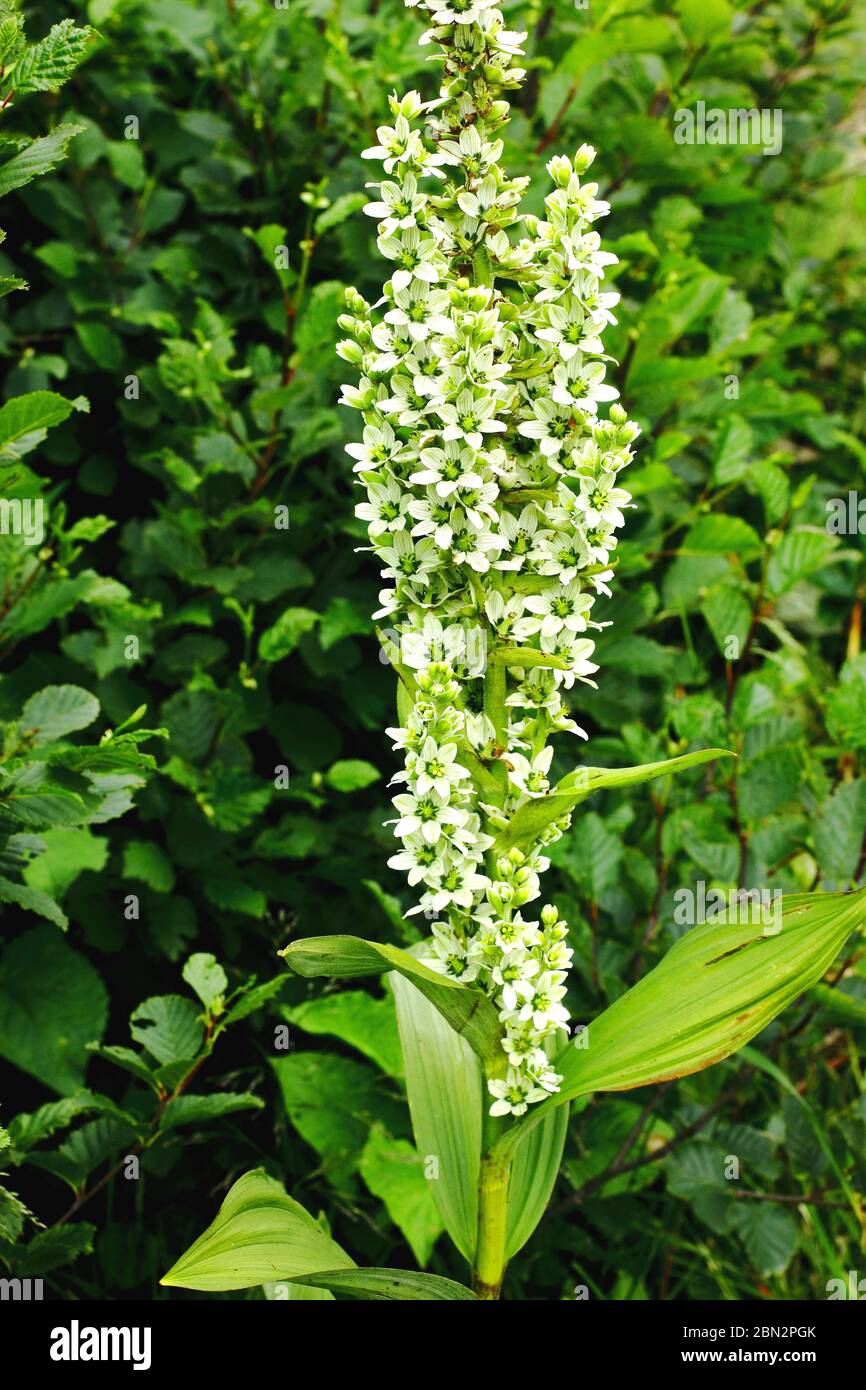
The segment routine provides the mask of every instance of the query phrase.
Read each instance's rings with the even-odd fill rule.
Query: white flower
[[[382,126],[377,128],[376,136],[379,143],[362,151],[362,158],[379,160],[383,162],[386,173],[392,173],[397,165],[417,159],[423,150],[420,134],[410,128],[408,120],[402,114],[397,117],[394,127]]]
[[[431,287],[427,282],[415,278],[408,287],[394,291],[394,307],[385,313],[384,322],[398,328],[404,328],[415,343],[426,342],[431,334],[450,334],[455,326],[447,313],[450,301],[446,290]]]
[[[364,427],[362,444],[353,443],[345,446],[347,452],[356,460],[355,471],[374,470],[387,465],[395,466],[407,456],[403,443],[396,437],[392,428],[386,421],[379,425],[368,425]]]
[[[567,992],[562,982],[564,975],[560,972],[545,972],[535,979],[533,997],[522,1005],[518,1013],[518,1020],[523,1023],[531,1022],[533,1027],[540,1032],[545,1031],[551,1027],[566,1023],[569,1016],[567,1010],[560,1002]]]
[[[553,677],[567,689],[571,688],[576,678],[594,687],[595,683],[589,676],[598,670],[598,666],[589,659],[594,650],[595,643],[588,639],[578,639],[565,630],[557,634],[543,635],[540,643],[542,650],[560,658],[568,663],[568,672],[553,671]]]
[[[468,778],[469,774],[457,761],[457,744],[449,743],[437,747],[435,740],[428,735],[420,751],[414,758],[410,766],[410,775],[413,781],[416,794],[422,796],[431,790],[444,799],[450,799],[452,786]]]
[[[442,870],[444,845],[441,841],[435,846],[430,844],[421,834],[414,833],[406,836],[403,850],[389,858],[387,862],[390,867],[407,873],[408,883],[413,887]]]
[[[354,289],[347,290],[338,354],[359,372],[360,382],[342,387],[341,403],[363,412],[363,442],[347,448],[366,498],[356,507],[385,580],[376,617],[389,621],[381,649],[400,674],[400,726],[388,731],[403,756],[391,825],[402,846],[387,861],[423,892],[406,914],[438,914],[426,957],[434,970],[490,996],[502,1021],[506,1075],[489,1081],[492,1115],[517,1116],[559,1089],[562,1080],[551,1063],[566,1019],[565,980],[572,956],[566,925],[549,905],[531,922],[521,912],[540,897],[547,848],[568,826],[568,812],[540,830],[528,848],[500,855],[492,837],[508,829],[516,808],[548,793],[554,733],[586,735],[573,720],[563,698],[577,680],[593,684],[592,604],[614,577],[608,561],[631,498],[617,483],[639,431],[615,402],[602,340],[620,295],[604,289],[605,271],[617,258],[603,249],[593,223],[609,211],[596,183],[584,177],[596,152],[584,145],[573,158],[552,158],[543,218],[517,213],[528,179],[509,177],[501,166],[506,95],[526,75],[513,63],[526,36],[505,30],[494,0],[421,0],[432,24],[420,42],[439,45],[445,70],[440,97],[424,104],[416,91],[389,97],[391,117],[363,157],[381,160],[386,172],[364,212],[377,220],[378,248],[388,264],[381,301],[372,306]],[[526,645],[555,660],[555,666],[524,666],[507,655],[499,679],[487,683],[491,651]],[[471,284],[467,272],[469,257],[489,268],[485,284]],[[510,228],[520,222],[524,232],[513,242]],[[494,282],[509,278],[507,298]]]
[[[615,400],[619,394],[617,389],[604,383],[605,367],[602,361],[586,361],[582,353],[578,353],[560,368],[555,369],[554,376],[556,384],[551,396],[563,405],[576,407],[596,413],[598,402]]]
[[[451,804],[443,797],[434,792],[419,797],[410,792],[401,794],[393,798],[393,804],[401,817],[395,822],[387,822],[395,825],[395,834],[401,838],[419,833],[429,844],[436,845],[450,827],[459,827],[465,823],[468,813],[464,810]]]
[[[461,446],[457,440],[446,444],[444,448],[425,448],[420,451],[420,460],[423,467],[410,475],[410,483],[423,486],[433,486],[440,498],[448,498],[460,487],[481,487],[483,480],[481,473],[476,471],[477,455],[471,448]]]
[[[496,3],[496,0],[447,0],[447,4],[434,3],[427,6],[432,12],[434,25],[470,25],[478,23],[482,13]]]
[[[478,894],[484,891],[489,881],[486,876],[477,872],[476,867],[470,860],[460,864],[454,864],[435,875],[428,877],[426,881],[430,890],[424,897],[418,911],[429,907],[438,912],[450,906],[454,906],[466,911],[470,910]]]
[[[545,1099],[547,1092],[528,1077],[519,1072],[514,1068],[509,1068],[506,1079],[493,1079],[488,1081],[488,1090],[495,1099],[490,1108],[491,1116],[501,1116],[512,1115],[516,1117],[526,1113],[529,1104]]]
[[[453,509],[449,502],[441,500],[433,490],[429,489],[426,497],[422,500],[414,499],[408,502],[409,511],[416,523],[410,531],[413,536],[431,535],[436,545],[442,549],[450,548],[453,537],[452,521],[453,517]]]
[[[495,729],[489,717],[483,713],[477,714],[466,714],[465,719],[465,729],[467,738],[474,749],[481,750],[491,747],[495,739]]]
[[[573,301],[568,309],[556,304],[549,305],[547,311],[547,326],[536,329],[536,337],[542,341],[555,345],[561,358],[566,362],[570,360],[580,351],[587,351],[601,353],[603,349],[600,341],[595,334],[588,331],[585,313],[579,303]]]
[[[542,546],[539,558],[539,572],[544,575],[557,576],[563,585],[568,585],[575,578],[579,571],[592,562],[592,553],[582,532],[576,531],[556,534]]]
[[[503,512],[500,519],[500,531],[507,548],[505,556],[496,562],[496,568],[506,570],[519,570],[523,568],[529,555],[538,541],[536,534],[538,527],[538,514],[534,505],[530,504],[522,509],[518,518],[511,512]]]
[[[538,960],[521,949],[506,952],[491,973],[493,982],[499,988],[501,1004],[506,1011],[511,1012],[519,1008],[534,997],[533,977],[537,975],[540,969]]]
[[[578,581],[573,580],[562,587],[550,587],[538,594],[527,596],[523,601],[525,609],[535,616],[527,620],[527,632],[540,632],[543,637],[555,635],[563,630],[571,633],[584,632],[587,627],[587,615],[594,601],[592,595],[583,592]]]
[[[373,186],[378,187],[381,197],[380,201],[367,203],[363,209],[366,214],[381,220],[383,233],[390,236],[398,228],[405,228],[417,225],[417,217],[427,203],[427,197],[417,192],[417,181],[413,174],[406,174],[402,186],[390,181],[385,181]]]
[[[494,418],[497,407],[497,399],[491,396],[476,398],[470,390],[460,392],[455,403],[445,402],[437,403],[435,408],[445,426],[443,440],[464,440],[474,451],[482,448],[484,434],[505,431],[505,423]]]
[[[568,410],[563,407],[558,407],[555,402],[545,397],[540,397],[533,403],[533,418],[521,421],[516,428],[520,434],[536,441],[543,456],[549,459],[555,457],[570,438],[575,427]]]
[[[616,474],[603,472],[598,477],[580,479],[581,492],[574,502],[578,509],[584,513],[586,526],[593,527],[602,524],[612,527],[621,527],[624,523],[624,518],[621,508],[627,506],[631,500],[631,496],[626,490],[616,487]]]
[[[520,595],[513,595],[506,601],[499,590],[495,590],[487,595],[485,602],[485,612],[491,627],[500,641],[504,643],[523,642],[534,630],[534,619],[528,619],[523,616],[527,601]]]
[[[373,344],[379,351],[374,357],[371,353],[372,360],[368,359],[368,369],[373,375],[392,371],[398,366],[406,370],[418,370],[414,353],[415,345],[407,334],[401,334],[399,330],[384,323],[375,326],[371,335]]]
[[[509,753],[507,760],[509,782],[518,789],[520,793],[531,798],[544,795],[549,788],[548,774],[553,756],[553,746],[549,745],[537,754],[531,761],[521,754]]]
[[[490,567],[490,562],[502,547],[502,540],[488,528],[475,528],[465,521],[458,521],[453,528],[451,553],[455,564],[466,564],[479,573],[485,573]]]
[[[437,972],[466,984],[475,979],[479,968],[468,956],[465,947],[458,937],[440,924],[435,924],[433,930],[433,940],[431,944],[431,954],[425,958],[425,964]]]
[[[422,540],[416,544],[403,532],[399,531],[393,534],[391,546],[377,546],[377,553],[387,566],[382,572],[383,578],[422,577],[436,567],[438,552],[430,541]]]
[[[408,288],[414,280],[434,284],[440,279],[439,254],[434,238],[421,234],[416,226],[401,230],[400,235],[380,236],[377,243],[382,255],[398,263],[392,277],[393,288],[397,291]]]

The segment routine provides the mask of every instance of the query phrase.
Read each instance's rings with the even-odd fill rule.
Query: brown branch
[[[726,1104],[735,1097],[738,1088],[731,1088],[720,1096],[693,1122],[652,1153],[628,1163],[614,1161],[606,1171],[596,1176],[552,1210],[552,1214],[558,1214],[582,1204],[588,1195],[603,1187],[614,1177],[625,1175],[651,1163],[657,1162],[667,1156],[682,1144],[699,1133]]]

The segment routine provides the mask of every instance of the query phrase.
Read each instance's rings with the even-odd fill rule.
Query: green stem
[[[486,1154],[482,1157],[478,1191],[478,1237],[472,1287],[480,1300],[490,1301],[499,1299],[506,1264],[507,1200],[511,1163]]]
[[[508,746],[508,721],[506,703],[507,688],[506,677],[506,669],[503,663],[493,660],[488,656],[484,679],[484,708],[494,727],[498,747],[504,751]]]

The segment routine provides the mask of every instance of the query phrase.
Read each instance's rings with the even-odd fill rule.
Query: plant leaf
[[[108,1014],[108,996],[101,977],[89,960],[69,946],[54,926],[41,925],[8,943],[0,961],[0,1055],[61,1094],[72,1094],[80,1089],[89,1057],[86,1044],[101,1037]]]
[[[445,1228],[460,1252],[471,1264],[477,1239],[477,1182],[480,1169],[483,1083],[480,1063],[468,1043],[449,1026],[437,1009],[403,977],[395,974],[391,979],[402,1046],[408,1099],[416,1144],[432,1194]]]
[[[366,1268],[360,1269],[327,1271],[295,1278],[292,1283],[326,1289],[330,1291],[368,1300],[459,1301],[476,1301],[475,1296],[466,1286],[441,1276],[389,1268]]]
[[[614,787],[631,786],[687,769],[717,758],[735,756],[728,750],[713,747],[670,759],[626,768],[608,768],[582,767],[567,775],[545,796],[532,799],[517,810],[509,824],[497,837],[493,849],[494,854],[503,854],[513,847],[533,843],[548,825],[599,790]]]
[[[509,1182],[506,1245],[506,1259],[510,1260],[528,1241],[544,1214],[560,1169],[567,1131],[570,1107],[567,1103],[551,1109],[520,1146],[515,1154]]]
[[[259,1168],[242,1176],[230,1189],[216,1218],[160,1281],[163,1285],[215,1292],[243,1288],[301,1275],[355,1268],[352,1260],[322,1229],[306,1210],[286,1194],[283,1187]]]
[[[49,134],[33,139],[18,153],[0,167],[0,197],[25,185],[35,178],[53,169],[59,161],[65,158],[69,141],[86,128],[78,124],[62,124],[55,127]]]
[[[434,1245],[443,1230],[443,1225],[424,1174],[424,1165],[414,1146],[406,1140],[393,1138],[377,1123],[372,1127],[358,1162],[358,1171],[372,1194],[382,1201],[393,1223],[402,1231],[418,1265],[423,1269],[427,1264]]]
[[[552,1062],[563,1078],[561,1090],[516,1124],[499,1143],[512,1148],[552,1107],[589,1092],[625,1090],[676,1078],[704,1069],[741,1048],[798,996],[819,981],[852,931],[866,921],[866,889],[854,894],[792,894],[783,904],[781,929],[776,933],[762,932],[759,924],[708,922],[691,930],[675,944],[660,964],[590,1024],[585,1048],[565,1047]]]
[[[501,1030],[496,1009],[485,994],[439,975],[407,952],[390,945],[367,941],[351,936],[336,935],[303,939],[292,943],[279,953],[290,967],[305,978],[321,977],[354,978],[393,970],[407,979],[426,997],[460,1036],[464,1037],[476,1053],[483,1058],[499,1059]]]

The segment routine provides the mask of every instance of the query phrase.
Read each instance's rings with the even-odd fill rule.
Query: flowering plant
[[[610,593],[611,558],[630,497],[618,482],[639,431],[618,404],[601,420],[598,407],[619,395],[607,381],[602,336],[619,296],[603,290],[604,267],[617,258],[602,250],[593,224],[609,210],[594,182],[582,181],[596,154],[589,146],[547,164],[555,186],[545,201],[546,219],[519,215],[518,202],[528,179],[509,179],[500,164],[508,105],[501,95],[525,76],[514,63],[523,35],[508,31],[490,2],[453,7],[428,4],[434,26],[421,40],[438,44],[445,71],[441,97],[425,104],[416,92],[389,100],[394,124],[380,127],[364,157],[384,163],[385,176],[364,211],[378,221],[378,249],[395,267],[374,310],[351,289],[339,353],[362,372],[360,385],[344,387],[343,402],[364,414],[363,443],[347,446],[368,499],[356,507],[387,582],[376,617],[389,621],[402,689],[402,726],[389,731],[405,758],[394,828],[404,847],[388,861],[425,890],[416,909],[435,917],[427,963],[450,978],[485,989],[503,1022],[503,1074],[488,1078],[492,1116],[518,1115],[559,1088],[561,1079],[549,1061],[550,1044],[566,1022],[567,927],[550,904],[536,911],[545,848],[568,828],[567,807],[524,846],[499,854],[495,839],[523,806],[548,792],[554,732],[586,735],[570,717],[561,692],[593,678],[594,597]],[[525,235],[513,243],[505,229],[520,222]]]
[[[388,731],[403,756],[391,825],[402,847],[388,861],[423,892],[415,908],[432,919],[431,940],[417,953],[341,935],[295,941],[280,954],[300,975],[346,977],[392,971],[414,1130],[443,1222],[472,1269],[472,1291],[436,1276],[355,1268],[349,1257],[270,1178],[250,1173],[233,1187],[218,1218],[163,1281],[195,1288],[235,1288],[278,1276],[336,1292],[377,1298],[498,1299],[507,1260],[526,1242],[542,1215],[559,1168],[570,1099],[595,1091],[627,1089],[694,1072],[736,1051],[823,973],[863,914],[860,893],[790,897],[772,931],[714,920],[687,933],[656,968],[591,1024],[568,1037],[568,928],[552,904],[539,905],[547,848],[568,830],[573,809],[596,791],[667,775],[728,754],[722,749],[697,750],[637,768],[581,767],[550,785],[554,734],[585,735],[563,695],[593,678],[596,598],[611,593],[617,537],[632,499],[619,482],[640,431],[617,402],[602,338],[619,296],[602,288],[608,254],[592,225],[610,210],[586,175],[596,155],[591,147],[551,159],[544,219],[518,212],[526,178],[510,178],[500,166],[509,92],[521,84],[521,35],[507,30],[492,0],[424,0],[433,23],[420,42],[436,45],[444,73],[439,96],[425,103],[417,92],[389,98],[391,118],[364,157],[381,162],[385,175],[364,211],[378,222],[378,249],[393,268],[376,306],[349,288],[339,354],[361,374],[343,389],[342,403],[363,413],[363,441],[347,446],[366,499],[357,505],[385,583],[375,619],[397,678],[398,725]]]

